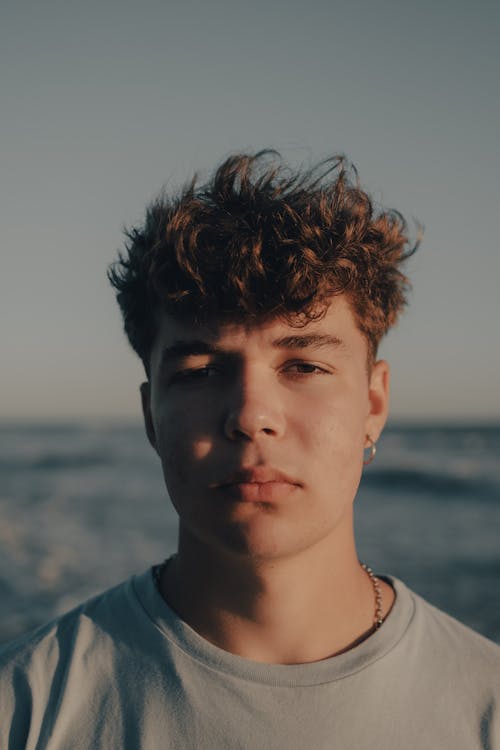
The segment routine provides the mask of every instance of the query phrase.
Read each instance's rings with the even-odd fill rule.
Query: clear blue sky
[[[0,135],[1,165],[2,272],[0,276],[1,393],[0,418],[139,417],[138,385],[143,371],[125,340],[106,269],[122,241],[122,226],[140,220],[145,205],[164,184],[179,185],[195,170],[207,170],[231,151],[277,147],[293,165],[344,151],[358,167],[362,181],[378,201],[426,224],[425,242],[408,269],[414,285],[410,308],[381,350],[393,366],[393,416],[399,418],[483,419],[500,417],[500,322],[498,222],[500,186],[500,45],[500,6],[495,1],[337,2],[333,0],[173,1],[90,0],[84,3],[44,1],[2,4],[0,40],[2,123]]]

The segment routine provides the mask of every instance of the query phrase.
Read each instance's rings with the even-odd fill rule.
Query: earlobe
[[[153,448],[157,451],[157,444],[155,431],[151,413],[150,398],[150,384],[146,381],[141,384],[140,388],[142,408],[143,412],[145,428],[148,439]]]

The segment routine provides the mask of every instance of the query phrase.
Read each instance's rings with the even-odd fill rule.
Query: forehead
[[[328,337],[336,348],[346,351],[358,351],[366,357],[366,341],[356,325],[356,321],[349,302],[343,294],[331,300],[324,315],[316,320],[291,322],[279,316],[273,317],[261,322],[237,321],[211,319],[201,324],[177,320],[164,312],[159,314],[157,334],[152,354],[157,357],[166,348],[195,341],[232,349],[242,349],[248,346],[256,345],[273,347],[286,340],[289,349],[295,340],[298,348],[304,348],[308,341],[313,346]]]

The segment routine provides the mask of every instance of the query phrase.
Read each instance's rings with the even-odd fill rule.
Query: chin
[[[213,539],[212,546],[216,546],[225,554],[240,562],[249,561],[262,563],[276,561],[298,554],[304,549],[304,538],[292,539],[289,534],[285,534],[283,529],[270,529],[268,524],[267,528],[229,527],[219,531],[217,539]]]

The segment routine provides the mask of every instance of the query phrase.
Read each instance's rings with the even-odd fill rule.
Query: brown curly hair
[[[361,189],[356,170],[341,156],[333,157],[304,172],[293,172],[275,151],[266,150],[253,154],[235,154],[225,160],[205,185],[197,186],[197,176],[173,198],[163,193],[148,207],[143,225],[126,230],[126,252],[108,270],[108,278],[116,290],[128,339],[149,372],[148,362],[156,331],[158,310],[163,310],[177,319],[199,323],[211,317],[224,321],[259,321],[279,315],[298,327],[325,314],[331,296],[346,293],[359,328],[368,342],[368,364],[374,361],[380,339],[396,321],[405,303],[409,282],[399,268],[419,244],[409,245],[406,221],[394,210],[376,210],[368,194]]]

